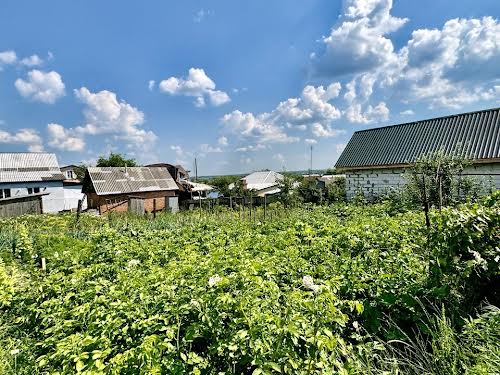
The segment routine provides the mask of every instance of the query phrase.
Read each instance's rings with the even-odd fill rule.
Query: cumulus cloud
[[[318,143],[317,140],[309,138],[307,138],[303,141],[308,145],[313,145]]]
[[[228,114],[224,115],[221,121],[227,131],[245,138],[252,138],[260,142],[289,143],[297,141],[298,138],[287,135],[282,127],[272,121],[267,113],[256,116],[251,113],[243,113],[238,110],[236,110]]]
[[[344,133],[344,130],[334,129],[329,125],[324,125],[320,123],[315,123],[311,125],[311,130],[314,136],[319,137],[333,137]]]
[[[64,151],[73,151],[75,152],[84,150],[85,144],[83,138],[72,129],[67,129],[60,125],[55,123],[51,123],[47,125],[48,141],[48,145],[56,149]]]
[[[56,71],[46,72],[38,70],[33,70],[29,72],[26,80],[20,79],[20,78],[15,81],[15,86],[21,96],[28,98],[34,101],[38,101],[43,103],[52,104],[56,102],[60,98],[65,95],[65,86],[60,75]]]
[[[208,77],[203,69],[191,68],[186,78],[171,77],[165,80],[162,80],[159,84],[160,91],[173,96],[186,96],[195,98],[194,104],[198,107],[206,107],[207,101],[213,106],[220,106],[229,102],[231,97],[224,91],[216,90],[216,85],[214,81]]]
[[[346,111],[346,118],[349,122],[354,123],[368,124],[374,122],[382,122],[388,120],[390,111],[389,110],[384,102],[381,102],[375,106],[369,105],[363,113],[361,104],[353,104],[348,107]]]
[[[327,86],[316,86],[308,85],[304,87],[300,96],[282,101],[274,110],[256,115],[252,113],[243,113],[238,110],[224,116],[221,121],[227,131],[237,134],[243,138],[251,138],[258,143],[285,143],[296,142],[300,138],[288,134],[286,129],[305,131],[310,127],[313,132],[319,132],[324,136],[333,136],[338,134],[338,130],[331,127],[332,122],[339,119],[342,115],[341,111],[331,102],[340,95],[341,83],[335,82]]]
[[[75,130],[77,134],[86,135],[111,135],[114,139],[124,141],[129,145],[142,150],[150,148],[158,137],[151,131],[147,131],[142,128],[144,121],[144,113],[123,100],[119,100],[114,92],[105,90],[95,93],[90,92],[85,86],[77,90],[74,90],[75,95],[85,106],[83,112],[86,122],[85,124],[76,128]]]
[[[38,66],[43,64],[43,59],[41,59],[38,55],[34,54],[34,55],[24,58],[20,61],[20,64],[27,67],[31,67]]]
[[[346,0],[339,23],[332,28],[330,35],[323,39],[324,51],[320,54],[314,54],[312,62],[316,73],[337,79],[341,76],[352,77],[346,85],[346,91],[343,96],[349,106],[355,106],[348,112],[351,118],[365,124],[370,118],[362,113],[359,106],[369,104],[374,95],[400,98],[403,103],[415,102],[427,103],[430,108],[439,107],[449,107],[458,108],[477,101],[494,100],[500,97],[498,69],[500,62],[500,23],[491,17],[484,17],[480,19],[452,19],[445,22],[442,28],[414,30],[406,44],[398,50],[388,36],[399,29],[407,22],[406,18],[394,17],[391,13],[393,0]],[[384,108],[378,108],[383,116]]]
[[[397,58],[394,52],[394,47],[387,35],[401,28],[409,19],[393,17],[390,13],[392,6],[392,0],[347,0],[344,5],[344,11],[339,25],[332,28],[330,35],[324,38],[325,51],[316,66],[320,74],[325,74],[337,76],[365,71],[387,64]]]
[[[30,152],[38,152],[43,151],[42,139],[39,134],[35,129],[26,128],[18,130],[16,133],[0,130],[0,143],[9,144],[23,144],[27,145]]]
[[[14,64],[17,60],[17,56],[15,52],[16,51],[9,50],[1,52],[0,53],[0,71],[2,71],[5,66]]]

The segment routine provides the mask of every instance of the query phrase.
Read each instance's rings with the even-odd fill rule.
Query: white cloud
[[[172,145],[171,144],[170,149],[175,152],[178,157],[182,157],[184,154],[184,152],[181,146],[177,145]]]
[[[315,124],[311,124],[311,130],[314,136],[319,137],[333,137],[344,133],[344,131],[342,130],[334,129],[329,125],[324,125],[320,123],[313,123]]]
[[[0,52],[0,71],[2,71],[5,66],[14,64],[17,60],[17,56],[15,52],[16,51],[9,50],[7,51]]]
[[[250,145],[242,147],[237,148],[235,151],[238,152],[256,152],[260,150],[266,149],[266,146],[261,144],[257,144],[255,145]]]
[[[308,138],[304,140],[305,143],[309,145],[313,145],[318,143],[317,140],[309,138]]]
[[[38,132],[34,129],[25,128],[19,130],[15,133],[11,133],[6,131],[0,130],[0,143],[9,144],[24,144],[28,145],[28,150],[31,152],[38,152],[43,150],[42,140]]]
[[[215,147],[211,146],[208,144],[201,144],[200,147],[201,152],[204,153],[219,153],[223,152],[221,148],[219,147]]]
[[[375,106],[369,105],[368,106],[365,112],[362,112],[362,108],[360,104],[353,104],[348,107],[346,111],[346,117],[349,122],[353,123],[357,123],[368,124],[374,122],[387,121],[389,117],[390,112],[385,103],[386,102],[381,102]]]
[[[369,70],[388,63],[397,58],[395,54],[392,42],[386,36],[402,27],[408,20],[404,18],[393,17],[390,13],[392,6],[392,0],[346,0],[344,7],[344,12],[341,18],[341,23],[336,27],[332,28],[330,35],[324,38],[325,51],[323,55],[316,63],[317,70],[322,74],[338,76],[345,74],[356,73]]]
[[[73,151],[75,152],[84,150],[85,144],[83,138],[79,135],[72,129],[67,129],[60,125],[55,123],[51,123],[47,125],[47,130],[49,138],[48,141],[48,145],[56,149],[64,151]]]
[[[250,138],[256,142],[263,143],[287,143],[299,141],[298,137],[287,134],[286,129],[304,131],[310,127],[314,131],[319,132],[324,136],[334,136],[340,132],[336,129],[331,128],[331,123],[341,117],[341,111],[330,102],[339,96],[341,89],[341,83],[335,82],[327,86],[316,86],[308,85],[304,87],[300,97],[288,99],[279,103],[277,107],[269,113],[254,114],[250,113],[243,113],[237,110],[225,115],[221,121],[227,131],[236,134],[241,138]],[[313,124],[318,124],[321,128]]]
[[[404,46],[397,51],[388,35],[400,28],[407,22],[407,18],[398,18],[391,15],[393,0],[346,0],[343,13],[338,24],[332,28],[330,35],[323,39],[325,49],[322,54],[316,55],[312,62],[317,74],[337,79],[342,76],[351,80],[346,85],[347,90],[344,94],[345,101],[355,108],[344,110],[351,118],[363,123],[371,121],[360,111],[359,105],[367,106],[373,96],[398,98],[404,103],[416,102],[425,103],[430,107],[447,107],[460,108],[465,105],[480,101],[496,100],[500,99],[500,90],[496,89],[499,81],[498,70],[500,63],[500,23],[491,17],[484,17],[480,19],[453,19],[446,21],[441,29],[419,29],[412,32],[411,37]],[[384,108],[378,108],[383,111],[378,115],[383,116]]]
[[[171,77],[165,80],[162,80],[159,84],[160,91],[175,96],[186,96],[195,98],[194,106],[201,107],[205,107],[207,100],[214,106],[220,106],[229,102],[230,98],[228,94],[222,91],[216,89],[216,85],[214,81],[208,77],[203,69],[191,68],[189,71],[187,78]]]
[[[90,92],[85,86],[77,90],[74,90],[75,95],[85,106],[83,113],[86,121],[85,125],[80,126],[75,129],[78,134],[91,135],[105,134],[112,135],[114,139],[123,141],[132,147],[135,147],[141,150],[150,149],[158,137],[151,131],[147,131],[140,127],[144,124],[144,113],[122,100],[118,101],[116,93],[106,90],[95,93]]]
[[[38,66],[43,64],[43,59],[41,59],[38,55],[34,54],[34,55],[24,58],[20,61],[20,64],[24,66],[31,67]]]
[[[51,104],[55,103],[57,99],[65,95],[65,86],[58,72],[52,71],[47,73],[39,70],[33,70],[28,73],[28,80],[18,79],[15,82],[15,86],[20,94],[22,96],[26,98],[44,103]]]
[[[148,87],[149,91],[153,91],[155,87],[155,80],[149,80],[148,85]]]
[[[269,114],[266,113],[256,116],[251,113],[242,113],[239,109],[228,114],[224,115],[221,121],[225,128],[230,132],[238,135],[244,138],[253,138],[259,142],[289,143],[297,141],[298,138],[287,135],[284,131],[283,127],[275,124],[272,120],[269,119]]]
[[[228,146],[228,138],[224,136],[222,136],[218,138],[218,144],[222,146]]]
[[[415,114],[415,112],[413,110],[409,109],[407,110],[401,111],[400,114],[402,116],[411,116]]]

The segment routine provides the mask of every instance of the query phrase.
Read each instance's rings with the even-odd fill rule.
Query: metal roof
[[[279,183],[279,181],[283,179],[283,175],[273,171],[262,171],[258,172],[254,172],[247,176],[240,179],[243,180],[247,189],[250,190],[259,190],[266,189],[270,187],[275,186]]]
[[[334,167],[344,169],[411,164],[422,155],[441,150],[448,154],[452,153],[460,149],[464,156],[473,160],[500,159],[500,108],[499,108],[461,114],[378,128],[359,131],[355,132]]]
[[[63,181],[64,177],[60,170],[55,154],[49,153],[0,153],[0,183],[25,182],[50,181]]]
[[[123,194],[152,191],[161,191],[178,190],[178,187],[166,168],[162,167],[88,167],[88,174],[94,187],[95,191],[98,195]]]

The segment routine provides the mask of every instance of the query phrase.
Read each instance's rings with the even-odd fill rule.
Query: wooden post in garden
[[[423,181],[422,179],[423,185],[423,198],[424,208],[426,223],[427,228],[430,228],[429,208],[429,202],[428,204],[426,189],[425,176],[423,173],[422,175]]]
[[[41,269],[42,271],[46,271],[46,259],[47,258],[43,257],[41,259]]]
[[[267,207],[267,194],[264,194],[264,221],[266,221]]]
[[[156,199],[153,199],[153,219],[156,219]]]

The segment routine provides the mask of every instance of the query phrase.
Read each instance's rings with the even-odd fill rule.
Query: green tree
[[[451,154],[446,154],[441,150],[436,152],[421,156],[407,173],[407,184],[405,187],[406,198],[411,202],[430,206],[439,207],[457,204],[465,200],[478,197],[480,190],[480,186],[475,180],[461,175],[464,169],[471,164],[470,160],[465,158],[459,150]]]
[[[300,199],[296,191],[296,186],[299,181],[299,176],[295,175],[291,173],[283,172],[283,178],[278,181],[278,186],[280,191],[277,195],[280,202],[286,207],[292,206],[298,203]]]
[[[115,153],[111,152],[107,158],[106,157],[101,155],[97,161],[96,167],[100,167],[133,167],[137,166],[135,159],[127,159],[119,153]]]
[[[231,195],[235,195],[235,191],[232,190],[228,187],[232,184],[238,185],[240,178],[239,176],[218,176],[213,178],[209,181],[207,183],[215,187],[218,192],[222,195],[226,197],[228,197]]]
[[[86,165],[82,163],[74,168],[74,171],[76,175],[79,180],[83,180],[85,176],[85,174],[87,170],[87,165]]]

